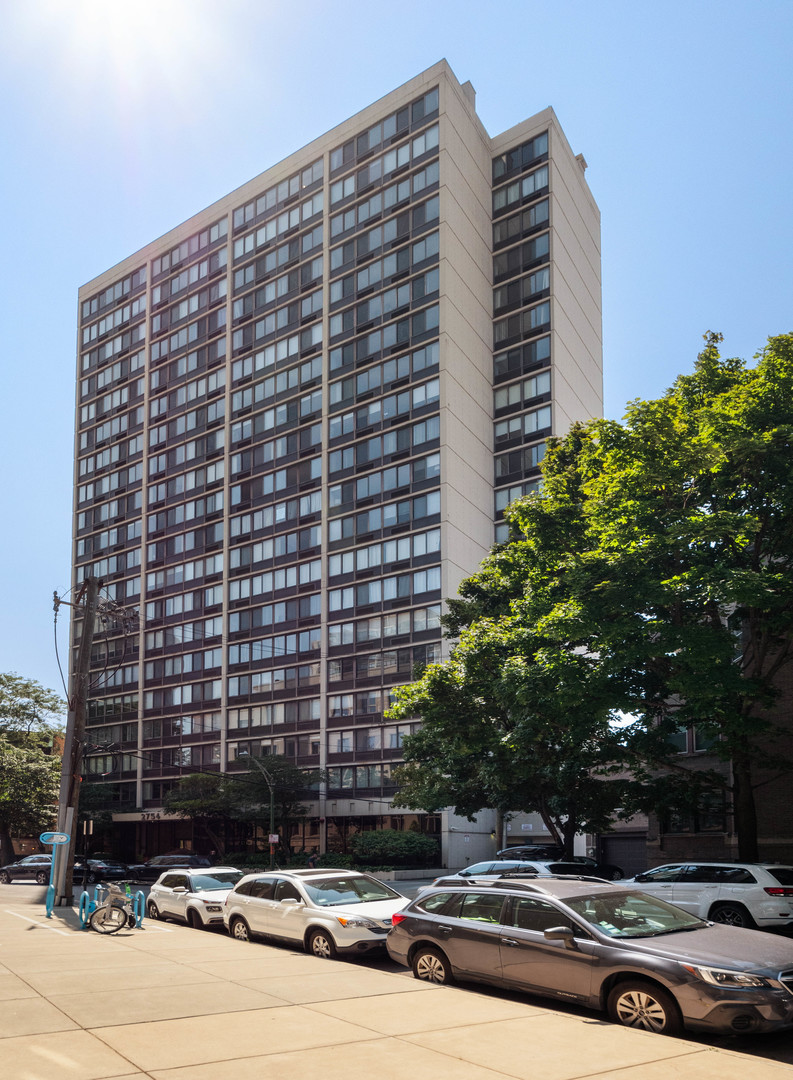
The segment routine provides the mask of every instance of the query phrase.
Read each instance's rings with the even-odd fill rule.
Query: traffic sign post
[[[46,899],[46,917],[51,919],[55,898],[55,883],[56,865],[58,861],[59,849],[60,845],[68,845],[71,839],[70,834],[63,832],[44,832],[39,837],[40,843],[52,845],[53,849],[53,854],[51,865],[50,881],[48,887]]]

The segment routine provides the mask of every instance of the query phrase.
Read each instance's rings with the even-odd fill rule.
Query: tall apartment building
[[[474,91],[442,61],[85,285],[80,289],[73,584],[92,574],[103,579],[106,604],[93,646],[86,776],[106,782],[127,852],[167,850],[185,841],[189,825],[162,814],[162,797],[179,777],[191,771],[240,771],[245,754],[278,754],[328,772],[300,841],[341,850],[354,828],[419,826],[429,831],[447,829],[449,820],[394,811],[392,774],[408,726],[384,718],[392,688],[409,680],[415,666],[444,656],[440,622],[444,601],[504,534],[503,508],[536,484],[546,436],[602,412],[599,214],[584,177],[585,161],[573,154],[550,108],[496,137],[489,137],[475,111]],[[111,604],[141,613],[138,627],[113,614]]]

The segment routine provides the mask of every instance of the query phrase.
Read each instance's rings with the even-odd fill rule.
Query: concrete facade
[[[599,215],[583,170],[550,108],[491,139],[476,114],[474,90],[442,61],[89,282],[80,291],[75,467],[74,586],[91,574],[103,580],[104,620],[93,646],[87,777],[107,785],[126,854],[150,854],[199,841],[162,811],[169,786],[191,772],[243,771],[245,754],[282,754],[299,766],[329,770],[296,844],[343,850],[359,828],[415,826],[452,842],[447,817],[395,812],[392,773],[410,725],[391,725],[385,715],[391,689],[446,652],[439,621],[445,600],[505,533],[503,508],[537,484],[545,439],[602,412]]]

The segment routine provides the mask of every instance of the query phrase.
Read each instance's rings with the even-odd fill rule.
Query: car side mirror
[[[573,929],[568,926],[560,926],[546,929],[543,936],[548,940],[562,940],[566,949],[576,949],[575,937]]]
[[[174,894],[186,894],[189,890],[184,886],[177,886],[172,889]]]
[[[299,905],[303,903],[302,899],[294,897],[285,897],[280,900],[281,905]]]

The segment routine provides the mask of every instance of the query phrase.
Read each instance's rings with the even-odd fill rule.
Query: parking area
[[[743,1079],[751,1069],[752,1080],[782,1080],[793,1061],[793,1038],[754,1039],[753,1046],[670,1038],[616,1027],[595,1015],[534,1002],[528,996],[420,983],[385,959],[345,962],[324,961],[296,949],[236,941],[220,932],[201,932],[177,924],[144,922],[143,928],[105,937],[81,930],[75,910],[56,908],[51,919],[45,919],[42,888],[26,884],[0,887],[0,1048],[6,1076],[48,1080],[54,1075],[77,1080],[211,1080],[252,1080],[265,1072],[270,1080],[349,1080],[350,1075],[371,1075],[379,1079],[494,1080],[538,1075],[547,1080],[574,1080],[579,1077],[660,1080],[682,1074],[689,1080]],[[776,1054],[776,1060],[760,1057],[757,1052]]]

